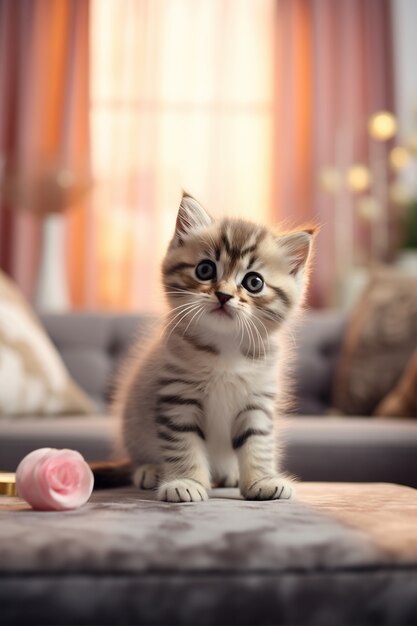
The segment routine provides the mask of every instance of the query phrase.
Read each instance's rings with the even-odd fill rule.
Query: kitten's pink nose
[[[233,296],[229,294],[223,292],[217,291],[215,294],[219,302],[222,306],[228,302]]]

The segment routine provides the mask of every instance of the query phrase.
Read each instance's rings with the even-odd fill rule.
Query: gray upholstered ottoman
[[[417,490],[386,484],[342,484],[306,483],[299,485],[297,501],[248,502],[240,499],[237,490],[215,490],[208,502],[182,505],[155,502],[151,493],[131,489],[97,492],[86,506],[75,512],[34,513],[20,500],[3,497],[0,501],[0,624],[76,625],[81,624],[122,625],[137,624],[241,625],[306,624],[417,624]]]

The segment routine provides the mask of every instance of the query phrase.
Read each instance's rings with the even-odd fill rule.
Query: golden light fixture
[[[397,128],[397,121],[394,115],[387,111],[381,111],[374,114],[369,118],[368,127],[369,134],[375,139],[381,141],[385,141],[391,139],[396,134]]]
[[[372,176],[370,171],[368,167],[362,164],[358,163],[350,166],[347,172],[346,177],[346,182],[349,188],[350,189],[355,192],[363,192],[369,188],[372,180]]]
[[[411,156],[409,151],[405,147],[401,146],[397,146],[392,149],[390,153],[389,158],[390,165],[393,170],[400,170],[406,167],[410,160]]]

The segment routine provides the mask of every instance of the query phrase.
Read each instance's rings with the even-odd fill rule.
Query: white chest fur
[[[248,405],[253,404],[260,392],[274,393],[275,389],[275,366],[271,362],[252,360],[237,354],[223,354],[216,358],[210,367],[207,363],[204,369],[204,378],[205,382],[203,395],[204,417],[204,429],[208,454],[213,475],[220,478],[225,475],[237,474],[236,460],[232,445],[232,424],[238,413]]]

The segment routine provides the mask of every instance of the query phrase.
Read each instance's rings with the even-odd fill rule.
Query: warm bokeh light
[[[319,173],[319,182],[320,188],[324,191],[328,193],[336,193],[341,186],[342,182],[342,177],[340,171],[334,167],[328,166],[321,169]]]
[[[353,164],[348,170],[346,176],[346,181],[347,185],[352,191],[357,192],[362,192],[368,189],[370,186],[372,179],[371,173],[368,167],[362,164]]]
[[[369,222],[373,222],[377,219],[380,214],[380,206],[378,201],[374,196],[368,195],[361,198],[357,200],[357,211],[360,217],[365,221]]]
[[[411,135],[407,138],[406,143],[407,148],[410,153],[414,156],[416,156],[417,154],[417,133],[412,135]]]
[[[390,153],[389,158],[390,165],[393,170],[400,170],[406,167],[410,160],[411,156],[409,152],[405,147],[401,146],[397,146],[392,149]]]
[[[391,113],[387,111],[382,111],[374,114],[370,117],[368,124],[368,129],[369,133],[373,138],[382,141],[390,140],[396,134],[397,128],[397,122],[395,116]]]
[[[411,201],[411,197],[409,188],[403,181],[398,180],[390,185],[389,190],[389,196],[391,201],[400,206],[405,206]]]

